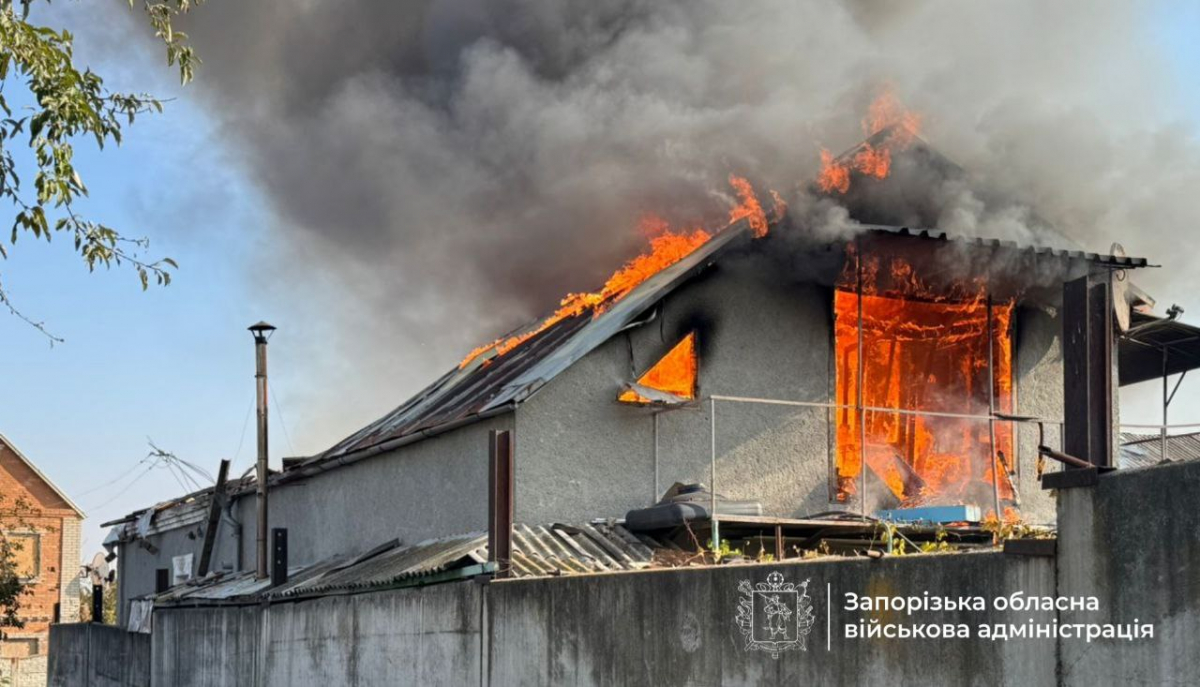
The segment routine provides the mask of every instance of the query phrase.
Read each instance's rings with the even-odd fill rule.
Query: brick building
[[[20,614],[26,627],[8,629],[0,646],[0,676],[9,677],[44,674],[50,624],[56,622],[75,622],[79,618],[81,525],[84,513],[4,436],[0,434],[0,524],[6,537],[22,541],[22,546],[16,555],[18,568],[27,582],[29,593],[22,598]],[[17,679],[16,684],[29,683],[26,679]]]

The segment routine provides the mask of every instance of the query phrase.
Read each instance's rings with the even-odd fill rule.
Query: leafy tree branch
[[[75,208],[78,200],[89,192],[73,163],[75,142],[91,138],[98,147],[121,144],[123,130],[143,114],[162,112],[162,101],[146,93],[110,92],[102,77],[88,68],[75,65],[73,35],[68,31],[39,25],[29,20],[30,6],[39,1],[49,5],[50,0],[0,0],[0,198],[9,201],[15,211],[7,242],[13,244],[24,234],[49,241],[54,235],[66,234],[90,272],[98,267],[127,266],[135,271],[144,290],[152,283],[167,286],[177,265],[171,258],[143,258],[149,241],[124,237],[118,230],[84,216]],[[151,29],[165,47],[167,64],[178,69],[182,84],[190,82],[198,60],[184,33],[174,30],[174,20],[194,7],[200,0],[172,0],[157,2],[147,0],[142,8]],[[32,184],[24,183],[14,148],[28,147]],[[44,327],[19,312],[0,288],[0,304],[55,340]],[[0,259],[8,259],[8,249],[0,238]],[[19,98],[9,99],[11,87],[23,89]],[[9,104],[15,100],[27,104],[19,106]]]

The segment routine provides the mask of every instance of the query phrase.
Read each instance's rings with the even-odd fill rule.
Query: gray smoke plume
[[[302,358],[313,374],[310,433],[306,445],[318,449],[401,401],[473,347],[553,307],[566,292],[592,289],[646,242],[635,228],[641,214],[654,212],[677,224],[721,224],[730,204],[729,173],[747,176],[760,190],[779,190],[813,231],[844,231],[853,224],[835,201],[813,199],[808,191],[823,146],[837,153],[863,139],[860,121],[873,97],[885,84],[922,117],[922,137],[968,174],[928,190],[940,207],[934,221],[948,231],[1041,243],[1049,240],[1036,216],[1091,250],[1107,251],[1112,240],[1174,266],[1183,246],[1192,247],[1190,189],[1200,188],[1200,166],[1190,132],[1171,127],[1168,69],[1152,51],[1146,2],[892,2],[656,0],[254,0],[208,0],[186,26],[204,60],[197,86],[274,208],[272,281],[297,333],[307,333],[314,346]],[[1163,274],[1141,279],[1153,290],[1168,283]],[[1186,294],[1177,268],[1172,292]]]

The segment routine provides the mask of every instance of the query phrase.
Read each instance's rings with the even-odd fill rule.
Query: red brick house
[[[19,616],[25,621],[25,627],[8,629],[0,646],[0,674],[9,675],[20,670],[16,664],[32,657],[39,657],[42,663],[47,652],[50,624],[56,622],[76,622],[79,616],[80,572],[80,537],[83,512],[4,436],[0,434],[0,525],[6,538],[20,540],[23,545],[17,556],[18,567],[27,583],[28,594],[23,597]]]

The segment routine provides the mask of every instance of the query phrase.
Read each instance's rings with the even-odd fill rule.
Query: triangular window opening
[[[619,395],[618,400],[626,403],[645,404],[696,399],[696,391],[698,366],[696,348],[696,332],[691,332],[686,336],[639,378],[636,383]],[[664,398],[651,397],[645,392],[653,390],[670,395]]]

